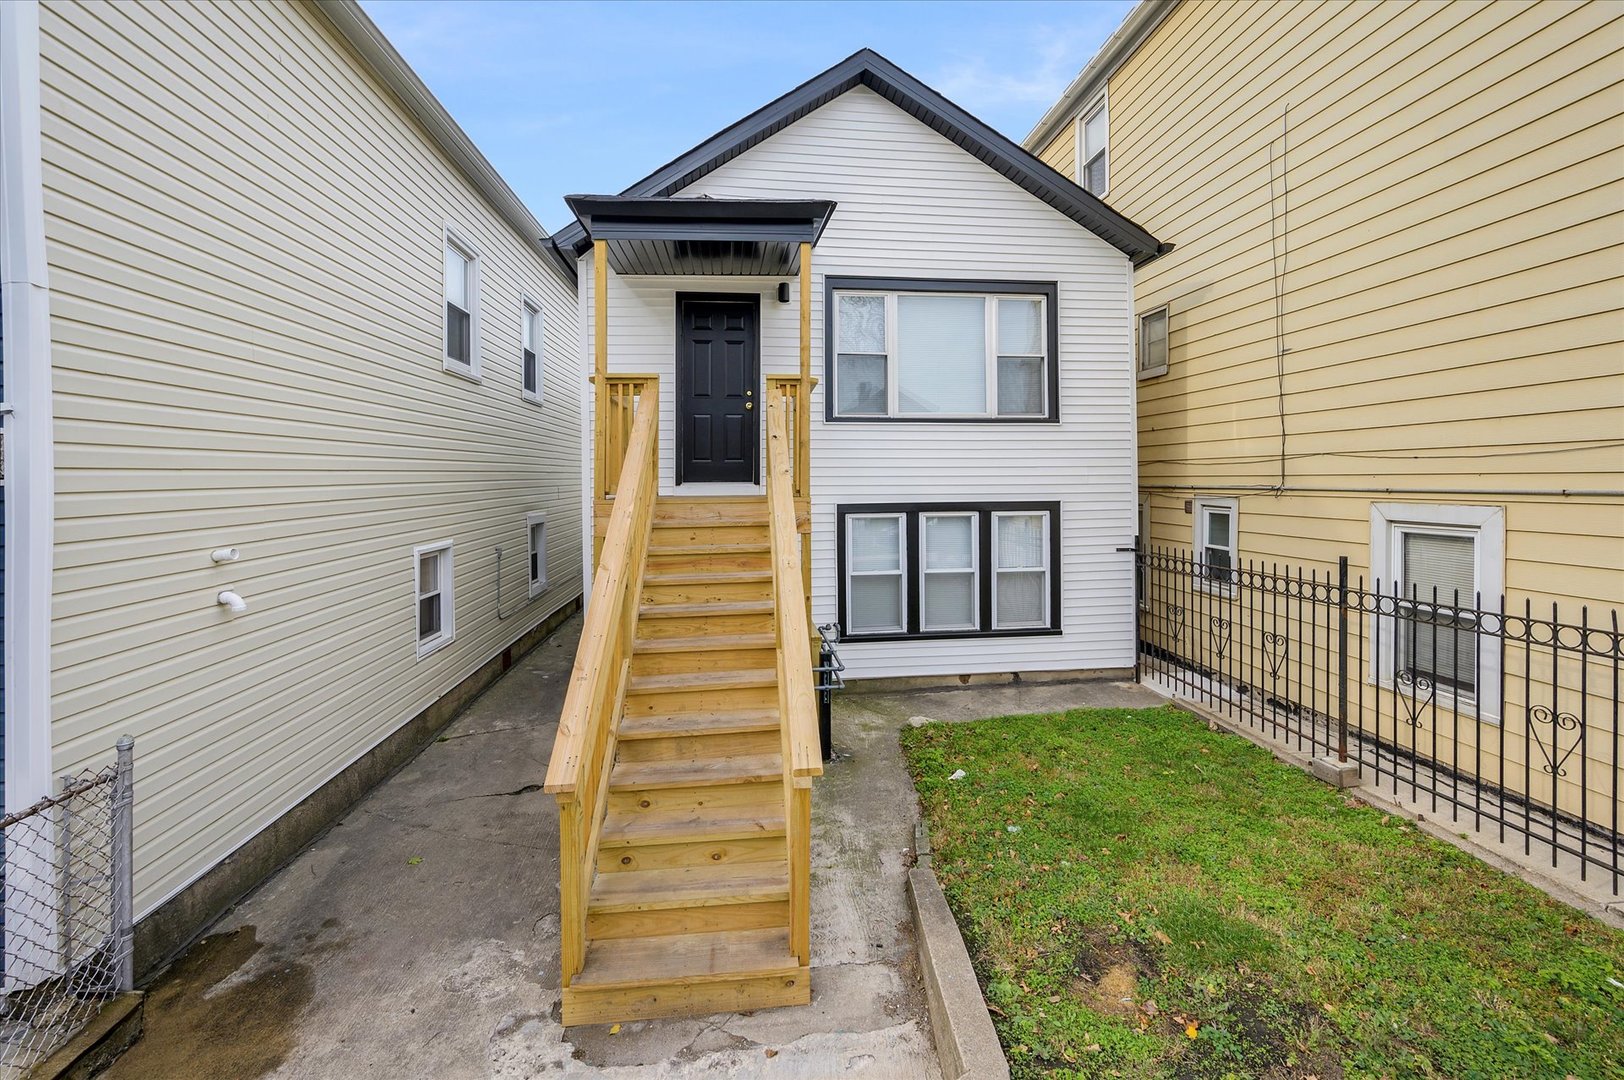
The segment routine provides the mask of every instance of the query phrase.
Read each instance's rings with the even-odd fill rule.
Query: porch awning
[[[576,244],[577,256],[599,239],[606,243],[610,268],[622,275],[784,276],[799,273],[801,243],[816,243],[837,205],[827,200],[740,199],[574,195],[565,199],[586,234]]]

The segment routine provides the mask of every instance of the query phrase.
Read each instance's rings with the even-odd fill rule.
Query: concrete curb
[[[94,1019],[65,1045],[28,1071],[26,1080],[87,1080],[105,1069],[142,1035],[144,994],[130,991],[117,996],[105,1004]]]
[[[1574,889],[1559,879],[1505,856],[1492,846],[1460,834],[1458,827],[1453,831],[1445,824],[1435,823],[1387,796],[1371,785],[1356,783],[1342,788],[1345,793],[1386,813],[1413,823],[1422,831],[1467,852],[1487,865],[1524,881],[1556,900],[1616,928],[1624,929],[1624,913],[1619,902],[1601,902]],[[1277,760],[1320,776],[1310,755],[1279,744],[1188,699],[1163,694],[1172,706],[1206,723],[1212,728],[1238,736],[1271,753]]]
[[[929,845],[922,826],[917,826],[919,863],[908,874],[908,890],[915,923],[919,958],[939,1062],[945,1080],[1008,1080],[1010,1072],[962,937],[930,863]]]

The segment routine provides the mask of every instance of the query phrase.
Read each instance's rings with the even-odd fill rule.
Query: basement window
[[[419,658],[426,656],[451,642],[455,636],[453,593],[452,541],[446,540],[414,548],[417,650]]]

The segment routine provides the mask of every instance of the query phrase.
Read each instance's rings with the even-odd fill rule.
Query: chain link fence
[[[131,831],[133,741],[120,739],[115,764],[62,778],[60,792],[0,821],[4,844],[0,876],[0,974],[4,996],[0,1003],[0,1080],[18,1080],[85,1026],[109,998],[133,986]]]

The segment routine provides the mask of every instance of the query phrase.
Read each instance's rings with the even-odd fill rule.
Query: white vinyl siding
[[[575,378],[574,288],[488,204],[306,7],[292,4],[50,4],[40,5],[43,150],[56,404],[57,511],[52,636],[53,767],[66,774],[103,761],[120,734],[136,738],[135,915],[146,916],[580,593],[579,573],[556,574],[545,593],[498,621],[495,546],[513,544],[526,512],[546,510],[550,565],[579,567],[579,408],[556,393],[540,410],[518,398],[518,297],[530,293],[545,309],[544,382],[565,386]],[[453,221],[479,249],[484,267],[483,386],[457,385],[443,372],[444,230]],[[418,537],[456,540],[456,640],[419,661],[410,552]],[[225,618],[214,596],[229,584],[249,602],[248,615]],[[502,597],[523,596],[525,572],[517,559],[503,561]],[[241,560],[217,567],[207,554],[221,545],[239,548]]]
[[[841,597],[837,506],[902,502],[1058,502],[1059,634],[847,642],[840,651],[852,677],[1125,668],[1134,661],[1132,557],[1117,550],[1131,543],[1135,518],[1132,323],[1130,264],[1123,254],[865,87],[847,92],[683,189],[683,196],[829,198],[839,206],[813,253],[812,370],[824,371],[824,276],[1057,282],[1058,423],[830,422],[824,418],[827,381],[821,379],[812,399],[812,531],[814,615],[819,623],[837,622]],[[609,354],[613,370],[661,374],[661,491],[673,494],[671,444],[674,374],[674,291],[757,293],[763,297],[761,358],[765,375],[797,372],[799,303],[778,304],[773,297],[779,279],[611,277],[608,298]],[[578,384],[583,386],[592,353],[592,261],[590,251],[580,261]]]

